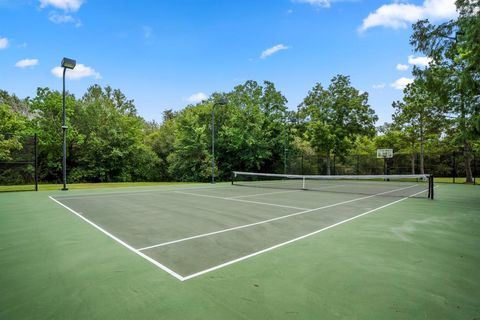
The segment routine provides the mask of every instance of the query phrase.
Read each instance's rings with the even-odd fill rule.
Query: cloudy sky
[[[166,108],[178,109],[206,98],[214,91],[229,91],[236,85],[250,79],[272,81],[287,98],[289,107],[295,109],[315,83],[320,82],[325,86],[335,74],[350,75],[354,86],[370,93],[370,102],[380,118],[379,123],[391,120],[391,102],[402,97],[401,89],[411,81],[412,65],[428,65],[429,58],[413,52],[408,43],[412,24],[419,19],[427,18],[437,23],[456,17],[454,0],[419,0],[399,1],[377,0],[184,0],[169,1],[19,0],[0,0],[0,88],[21,97],[34,96],[38,86],[61,90],[61,69],[59,65],[63,56],[78,60],[76,70],[67,72],[69,90],[79,97],[92,84],[109,85],[122,90],[129,98],[134,99],[140,115],[148,119],[161,120],[161,114]]]

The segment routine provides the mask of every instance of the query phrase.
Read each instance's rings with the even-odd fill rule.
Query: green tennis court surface
[[[148,318],[163,319],[216,318],[281,319],[390,318],[473,319],[480,317],[480,277],[477,269],[480,264],[480,190],[479,186],[443,185],[435,189],[436,200],[426,199],[423,187],[395,183],[388,189],[374,188],[372,194],[268,188],[225,184],[154,187],[38,193],[16,193],[0,194],[0,234],[1,272],[0,318],[103,318]]]

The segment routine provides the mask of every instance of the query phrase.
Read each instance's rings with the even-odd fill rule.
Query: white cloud
[[[278,52],[279,51],[289,49],[289,47],[283,45],[283,44],[279,44],[267,49],[262,52],[260,58],[263,59],[264,59]]]
[[[314,6],[323,7],[330,7],[331,3],[331,1],[329,0],[292,0],[293,2],[302,3],[306,3]]]
[[[61,9],[65,11],[68,11],[75,12],[80,8],[84,1],[82,0],[40,0],[40,7],[43,8],[50,6],[55,7],[53,8]]]
[[[428,18],[433,21],[437,20],[454,18],[458,15],[456,11],[455,0],[425,0],[421,6],[408,3],[401,3],[397,2],[390,4],[383,5],[374,12],[369,14],[363,21],[362,26],[358,29],[361,32],[373,27],[381,26],[396,29],[405,28],[419,20]]]
[[[75,68],[73,70],[69,69],[66,70],[66,78],[68,79],[75,80],[87,77],[93,77],[96,79],[100,79],[101,75],[92,68],[84,65],[82,64],[77,64]],[[51,70],[51,71],[54,76],[61,78],[63,75],[63,68],[61,67],[56,67]]]
[[[77,19],[70,15],[64,14],[58,14],[55,12],[50,12],[49,15],[49,20],[56,24],[67,23],[71,23],[75,24],[76,27],[80,27],[82,25],[81,21]]]
[[[401,64],[397,64],[396,67],[397,70],[401,71],[405,71],[410,67],[407,65]]]
[[[402,90],[409,84],[413,83],[413,79],[409,78],[402,77],[398,79],[395,82],[390,85],[391,87],[398,90]]]
[[[28,67],[32,67],[38,64],[39,60],[37,59],[25,59],[18,61],[15,65],[15,67],[24,68]]]
[[[8,47],[9,45],[9,40],[6,38],[0,38],[0,49],[4,49]]]
[[[374,90],[375,89],[381,89],[385,88],[386,84],[385,86],[385,83],[381,83],[379,84],[375,84],[372,86]]]
[[[208,97],[205,93],[201,92],[199,92],[192,95],[186,99],[189,103],[199,103],[203,101],[208,99]]]
[[[432,59],[428,57],[415,57],[412,55],[411,54],[408,58],[408,63],[412,65],[428,66]]]

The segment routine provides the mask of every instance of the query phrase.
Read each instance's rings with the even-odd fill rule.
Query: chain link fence
[[[7,133],[0,133],[0,191],[7,191],[38,190],[37,154],[37,135],[14,135]]]
[[[328,163],[330,163],[330,174],[335,175],[364,175],[387,174],[417,174],[421,173],[420,166],[420,158],[418,153],[414,154],[400,154],[394,154],[392,159],[380,159],[370,155],[351,155],[342,157],[336,156],[332,156],[329,160],[325,157],[308,154],[290,154],[287,158],[286,172],[290,174],[319,175],[326,175],[328,172]],[[424,173],[432,174],[436,177],[444,177],[448,181],[455,183],[460,182],[465,182],[466,173],[465,166],[465,156],[463,152],[442,153],[425,154],[424,159]],[[480,155],[476,154],[471,154],[470,158],[471,160],[470,164],[473,177],[477,177],[480,172]],[[283,173],[283,168],[278,167],[277,173]]]

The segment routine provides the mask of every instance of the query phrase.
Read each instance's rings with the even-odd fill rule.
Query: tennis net
[[[264,188],[281,189],[316,190],[317,191],[373,195],[399,197],[422,197],[433,199],[434,193],[433,176],[425,174],[409,175],[336,175],[332,176],[316,175],[297,175],[245,172],[234,171],[232,175],[232,184],[237,186],[260,187]]]

